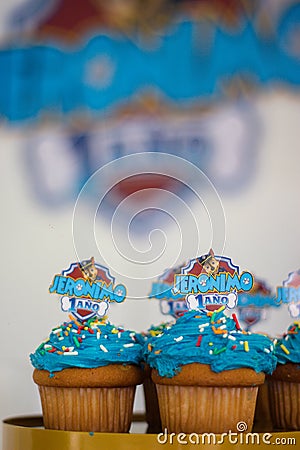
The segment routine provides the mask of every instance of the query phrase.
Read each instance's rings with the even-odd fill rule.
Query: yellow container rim
[[[97,450],[101,449],[110,450],[179,450],[184,448],[188,450],[196,449],[207,450],[217,449],[222,450],[238,450],[243,449],[270,450],[270,443],[276,449],[295,449],[300,448],[300,431],[288,432],[236,433],[230,437],[205,433],[201,435],[194,433],[190,435],[180,434],[174,435],[163,433],[159,436],[154,434],[108,433],[98,433],[63,431],[44,429],[41,416],[21,416],[9,418],[3,421],[3,445],[2,450]],[[143,415],[133,418],[137,421],[143,421]]]

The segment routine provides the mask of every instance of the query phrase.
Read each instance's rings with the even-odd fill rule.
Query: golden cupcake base
[[[44,429],[43,424],[42,417],[38,416],[33,417],[21,417],[11,418],[3,421],[3,443],[2,450],[56,450],[60,449],[69,450],[98,450],[101,448],[112,450],[154,450],[162,449],[171,450],[178,450],[182,448],[189,450],[199,448],[206,450],[218,449],[222,450],[245,449],[251,449],[270,450],[270,445],[277,449],[283,449],[292,448],[296,449],[300,447],[300,431],[292,432],[278,432],[252,433],[253,436],[248,438],[248,442],[246,442],[247,433],[243,433],[243,442],[235,443],[230,443],[227,436],[223,443],[219,443],[208,442],[209,436],[205,437],[206,441],[197,445],[193,440],[189,443],[189,438],[193,435],[180,436],[180,439],[187,441],[187,444],[179,443],[176,437],[167,436],[167,442],[163,442],[165,438],[161,436],[161,443],[159,442],[156,434],[107,433],[72,432]],[[143,421],[145,417],[134,415],[134,421]],[[217,442],[221,440],[221,435],[216,435]],[[264,439],[268,441],[264,443]]]

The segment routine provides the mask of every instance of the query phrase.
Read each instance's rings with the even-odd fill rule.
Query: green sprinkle
[[[214,352],[212,352],[216,355],[221,353],[225,351],[226,351],[226,347],[224,347],[220,349],[214,349]]]
[[[89,319],[88,320],[86,323],[90,329],[92,323],[95,321],[95,318],[93,317]]]
[[[74,342],[76,347],[79,348],[80,346],[80,344],[76,336],[73,336],[73,340]]]

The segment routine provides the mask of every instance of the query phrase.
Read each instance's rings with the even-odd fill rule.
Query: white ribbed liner
[[[131,424],[135,390],[135,386],[111,388],[75,388],[59,387],[39,386],[43,413],[44,424],[45,428],[60,430],[76,431],[107,432],[128,432]]]
[[[168,432],[201,433],[207,432],[218,433],[227,432],[230,430],[237,432],[237,423],[242,421],[246,423],[248,432],[252,429],[258,387],[225,387],[160,385],[156,385],[158,394],[162,428],[168,430]]]

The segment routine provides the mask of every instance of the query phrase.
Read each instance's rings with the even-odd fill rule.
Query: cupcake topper
[[[277,304],[288,304],[288,309],[290,314],[292,318],[300,318],[300,269],[296,270],[298,271],[291,272],[281,286],[277,288],[277,295],[276,300]]]
[[[83,322],[95,316],[102,317],[106,314],[109,306],[109,302],[115,302],[119,303],[124,301],[126,296],[126,290],[125,286],[120,284],[115,285],[115,279],[110,274],[107,268],[96,263],[93,257],[78,263],[72,263],[68,269],[62,271],[62,273],[55,276],[48,292],[61,295],[60,302],[62,311],[70,313],[78,319]]]
[[[216,256],[212,249],[206,254],[191,260],[188,265],[182,268],[180,274],[175,274],[174,280],[173,293],[176,295],[185,295],[188,309],[203,309],[214,310],[219,308],[224,305],[230,309],[234,308],[237,304],[238,297],[237,292],[247,292],[252,288],[254,280],[252,274],[248,272],[243,272],[239,275],[239,267],[233,264],[230,258],[222,256]]]
[[[276,307],[280,306],[276,301],[270,288],[263,280],[255,279],[252,289],[248,292],[239,294],[239,298],[238,309],[239,319],[246,324],[246,331],[249,331],[252,326],[256,324],[262,320],[266,319],[267,313],[267,309],[270,307]]]
[[[174,269],[168,269],[159,277],[157,281],[152,284],[151,294],[150,292],[149,298],[155,298],[159,300],[160,308],[162,315],[170,315],[176,318],[178,317],[187,310],[187,308],[185,300],[185,296],[181,294],[176,294],[173,292],[174,276],[181,269],[178,267]]]

